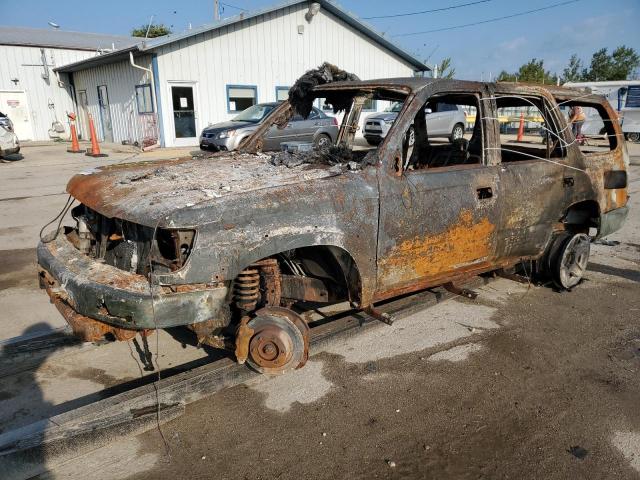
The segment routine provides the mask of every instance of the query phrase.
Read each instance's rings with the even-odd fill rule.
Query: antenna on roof
[[[151,15],[147,29],[145,34],[145,38],[144,40],[146,41],[153,21],[154,15]]]
[[[59,29],[60,27],[61,26],[51,21],[50,22],[49,20],[48,25],[55,29]]]

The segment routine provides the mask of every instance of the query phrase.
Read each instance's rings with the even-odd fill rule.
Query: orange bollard
[[[67,152],[72,153],[82,153],[82,150],[80,149],[76,130],[75,123],[76,115],[72,112],[68,114],[70,121],[71,142],[72,142],[70,149],[67,149]]]
[[[87,150],[85,155],[93,157],[106,157],[107,155],[101,153],[92,117],[93,116],[89,115],[89,125],[91,140],[91,148]]]
[[[517,141],[520,142],[523,140],[524,130],[524,113],[521,113],[520,117],[518,133],[517,137]]]

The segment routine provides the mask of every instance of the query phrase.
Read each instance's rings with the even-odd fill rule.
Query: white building
[[[66,74],[58,74],[53,70],[57,67],[92,57],[104,52],[130,45],[136,42],[130,37],[16,27],[0,27],[0,111],[11,118],[14,124],[16,133],[20,140],[48,140],[53,137],[68,136],[68,131],[60,132],[60,127],[67,129],[66,113],[75,110],[73,99],[74,95]]]
[[[75,89],[80,113],[91,114],[97,125],[100,138],[107,141],[169,146],[197,145],[199,132],[208,124],[226,120],[252,104],[283,99],[294,80],[307,70],[327,61],[356,74],[363,79],[408,76],[429,69],[423,63],[332,2],[326,1],[290,0],[283,4],[256,12],[246,13],[181,33],[144,41],[132,46],[56,68],[57,72],[69,74]]]

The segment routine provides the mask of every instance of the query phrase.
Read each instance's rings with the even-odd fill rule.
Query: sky
[[[440,62],[444,57],[451,57],[458,79],[491,80],[503,69],[512,72],[532,58],[544,59],[545,68],[560,74],[574,52],[587,64],[596,50],[606,47],[610,50],[623,44],[640,50],[640,0],[580,0],[543,11],[483,24],[428,33],[408,34],[484,21],[560,3],[564,0],[486,0],[476,4],[444,11],[392,18],[365,20],[388,38],[419,58],[430,63]],[[47,21],[53,21],[65,30],[86,31],[127,35],[133,27],[146,24],[154,14],[154,23],[164,23],[177,32],[187,29],[190,23],[195,27],[213,20],[213,0],[112,0],[105,2],[90,0],[21,0],[0,0],[0,25],[48,28]],[[361,18],[428,10],[475,2],[468,0],[339,0],[340,5]],[[277,4],[280,0],[231,0],[223,3],[222,18],[241,13],[240,9],[253,10]]]

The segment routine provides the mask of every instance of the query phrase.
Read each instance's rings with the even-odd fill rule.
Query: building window
[[[289,87],[283,86],[276,86],[275,96],[277,102],[288,100],[288,97]]]
[[[364,102],[362,111],[376,111],[376,100],[372,99],[368,99]]]
[[[228,111],[229,113],[242,111],[256,104],[257,102],[257,86],[231,85],[227,85],[227,95]]]
[[[138,112],[140,114],[146,114],[153,113],[154,109],[152,99],[151,84],[145,84],[143,85],[136,85],[135,88],[136,97]]]

